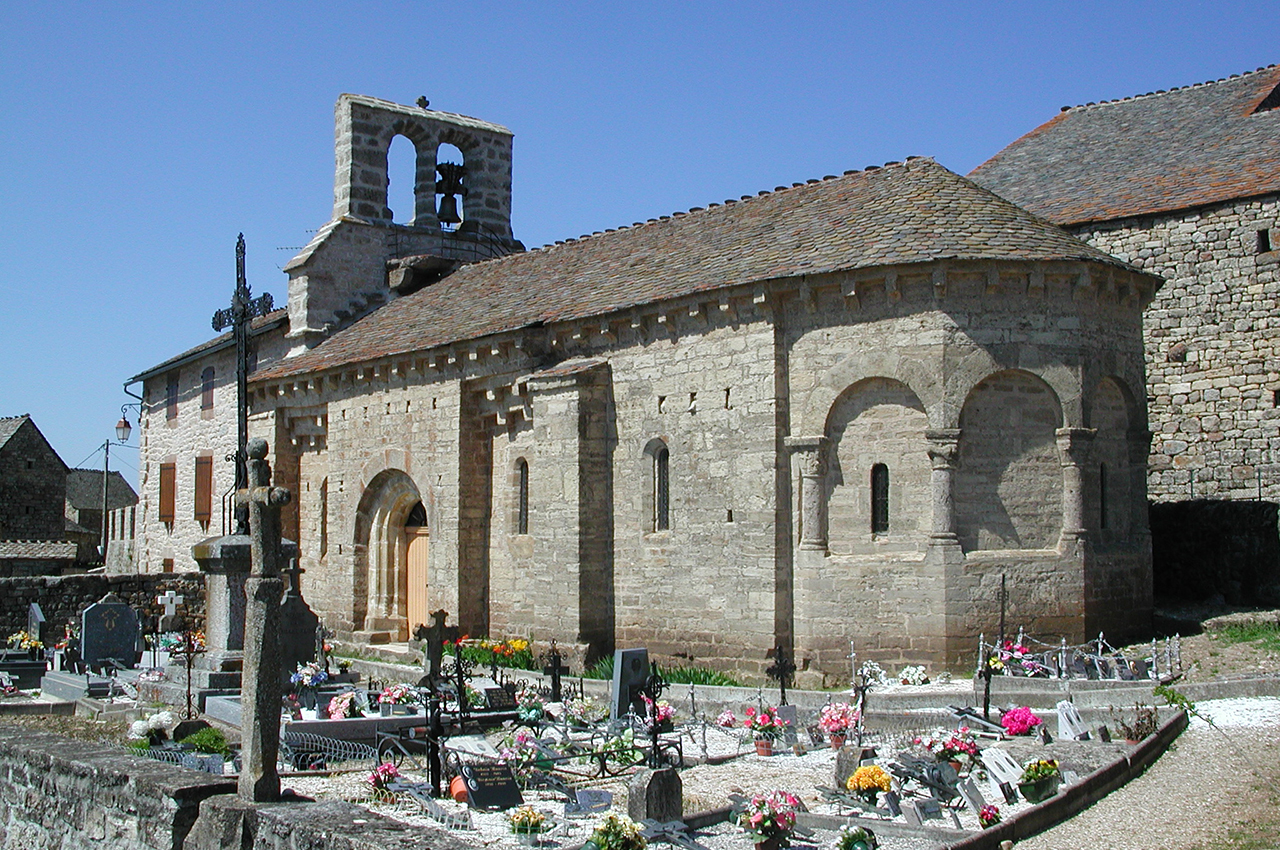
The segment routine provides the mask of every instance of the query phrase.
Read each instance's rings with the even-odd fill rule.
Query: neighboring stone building
[[[470,634],[522,634],[593,657],[625,644],[757,672],[776,641],[793,647],[809,681],[846,675],[849,640],[878,660],[969,663],[978,631],[995,629],[1001,574],[1024,587],[1010,615],[1029,628],[1078,640],[1101,629],[1118,636],[1145,628],[1151,611],[1150,545],[1145,522],[1146,424],[1140,314],[1160,283],[924,158],[828,177],[522,253],[510,233],[510,132],[470,118],[345,95],[338,101],[335,217],[289,267],[289,319],[258,337],[270,350],[251,379],[251,433],[270,441],[277,481],[294,490],[285,532],[300,541],[308,599],[340,636],[373,642],[399,640],[433,608],[446,608]],[[151,522],[159,466],[204,451],[224,455],[232,432],[230,392],[213,409],[222,430],[203,436],[185,374],[198,374],[227,348],[218,341],[144,373],[143,509],[148,569],[199,534]],[[397,133],[415,141],[418,153],[416,220],[396,226],[386,208],[386,148]],[[464,209],[456,232],[436,217],[451,206],[447,173],[435,184],[436,147],[446,140],[465,152]],[[177,414],[167,414],[160,388],[177,369]],[[469,263],[477,251],[511,256]]]
[[[142,412],[139,431],[141,506],[132,523],[136,531],[134,568],[141,572],[195,570],[190,547],[208,537],[230,532],[234,467],[228,457],[235,451],[236,423],[235,388],[235,344],[229,332],[187,351],[129,379],[126,385],[142,382]],[[285,353],[286,312],[281,309],[253,321],[251,333],[252,364],[270,364]],[[211,315],[221,304],[208,308]]]
[[[1149,408],[1154,437],[1149,465],[1149,492],[1156,501],[1202,498],[1280,500],[1280,252],[1280,66],[1275,65],[1226,79],[1113,101],[1072,107],[1015,142],[972,172],[971,177],[995,192],[1064,227],[1105,252],[1168,280],[1145,316]]]
[[[67,475],[67,467],[29,416],[0,417],[0,575],[21,575],[58,572],[75,562],[77,545],[67,539],[64,505]]]
[[[79,546],[79,560],[83,562],[103,561],[103,553],[98,552],[102,544],[103,476],[102,470],[72,468],[67,473],[65,512],[69,537],[74,529],[74,536]],[[130,548],[135,535],[135,512],[138,501],[137,494],[119,472],[113,470],[107,475],[108,485],[106,496],[108,548],[105,554],[107,563],[113,561],[113,548]],[[117,562],[115,571],[129,571],[130,561],[125,552],[115,557]]]

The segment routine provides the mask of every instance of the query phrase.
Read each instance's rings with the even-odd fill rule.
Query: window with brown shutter
[[[176,463],[161,463],[160,467],[159,484],[159,518],[162,522],[172,525],[175,519],[176,485]]]
[[[194,518],[202,524],[206,525],[211,521],[213,457],[196,457],[195,462]]]
[[[213,406],[214,387],[215,369],[211,365],[203,370],[201,378],[201,410],[211,410]]]

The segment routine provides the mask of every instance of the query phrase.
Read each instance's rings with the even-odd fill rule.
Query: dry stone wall
[[[1259,253],[1259,230],[1267,230],[1272,247],[1280,249],[1280,198],[1270,196],[1166,216],[1135,219],[1075,230],[1077,235],[1106,252],[1167,279],[1144,318],[1151,428],[1154,434],[1149,465],[1149,494],[1156,502],[1216,498],[1280,500],[1280,459],[1274,455],[1280,442],[1280,340],[1280,250]]]
[[[79,623],[82,610],[112,592],[139,613],[144,622],[163,613],[162,607],[156,603],[156,597],[170,590],[184,597],[182,612],[198,624],[204,619],[203,573],[195,573],[154,574],[41,576],[0,578],[0,629],[5,636],[27,627],[29,603],[39,603],[46,620],[46,637],[56,640],[61,638],[63,624]]]

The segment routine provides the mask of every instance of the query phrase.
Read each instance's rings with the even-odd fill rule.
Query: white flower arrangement
[[[898,676],[899,680],[902,684],[919,686],[930,683],[924,665],[909,665],[902,668]]]
[[[887,684],[888,680],[884,670],[879,664],[872,660],[868,660],[863,662],[859,669],[859,676],[869,684],[882,685]]]
[[[161,711],[147,717],[143,720],[134,721],[129,728],[128,737],[135,740],[150,738],[153,732],[162,733],[164,737],[168,737],[170,733],[177,725],[178,721],[171,711]]]

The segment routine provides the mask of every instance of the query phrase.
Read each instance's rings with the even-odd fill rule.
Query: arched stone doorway
[[[406,640],[409,632],[410,578],[410,556],[411,548],[420,569],[415,572],[423,586],[422,598],[417,603],[425,605],[426,555],[427,544],[426,519],[419,491],[410,477],[401,470],[389,469],[381,472],[369,483],[361,499],[356,518],[356,534],[357,570],[364,573],[364,600],[356,599],[356,620],[364,625],[359,630],[361,637],[373,643]]]

